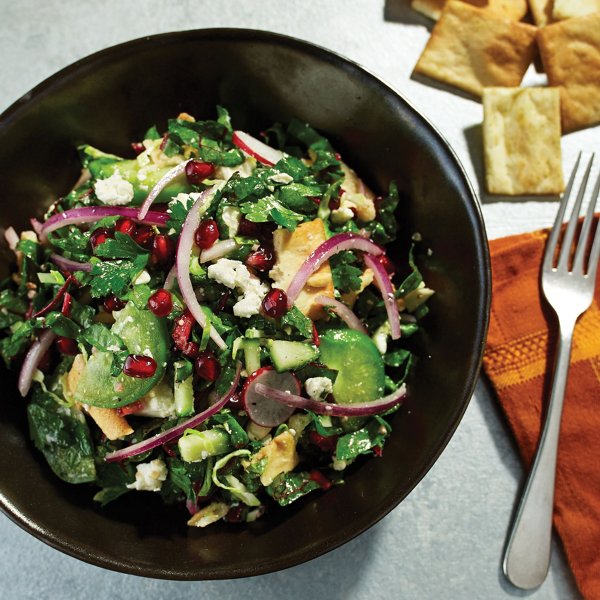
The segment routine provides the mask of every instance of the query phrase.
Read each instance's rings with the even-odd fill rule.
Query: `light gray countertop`
[[[303,565],[277,573],[246,580],[198,583],[151,580],[102,570],[61,554],[23,531],[0,514],[0,599],[103,599],[222,598],[270,597],[303,598],[509,599],[517,596],[535,599],[574,599],[579,598],[558,543],[554,545],[551,569],[544,585],[532,594],[517,590],[504,581],[500,568],[500,557],[515,495],[523,475],[512,439],[485,381],[481,380],[458,430],[434,467],[405,501],[371,530],[339,549]],[[77,0],[0,0],[0,112],[46,77],[74,61],[107,46],[155,33],[207,27],[244,27],[284,33],[322,45],[356,61],[397,89],[434,123],[456,151],[477,191],[480,187],[482,157],[478,129],[482,116],[481,104],[410,79],[410,73],[428,37],[427,21],[408,10],[409,0],[229,0],[225,1],[191,0],[85,1]],[[500,201],[482,196],[483,213],[490,239],[550,225],[556,210],[555,203],[532,201]],[[568,173],[578,150],[600,149],[597,127],[563,137],[564,167]],[[529,73],[526,80],[535,81],[540,77]]]

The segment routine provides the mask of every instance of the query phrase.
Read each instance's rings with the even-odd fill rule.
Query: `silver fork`
[[[503,570],[508,579],[516,586],[523,589],[532,589],[541,585],[547,575],[550,559],[555,477],[560,424],[574,329],[577,318],[589,308],[593,300],[596,274],[600,252],[600,225],[598,223],[586,266],[585,258],[590,239],[596,201],[600,190],[600,175],[595,185],[579,238],[575,242],[576,248],[571,268],[569,262],[580,211],[594,157],[592,156],[585,171],[563,239],[559,245],[561,228],[581,158],[580,154],[571,175],[546,245],[542,268],[541,283],[543,293],[558,318],[559,332],[552,387],[546,416],[536,452],[507,540],[503,563]],[[560,245],[560,249],[556,265],[554,260]]]

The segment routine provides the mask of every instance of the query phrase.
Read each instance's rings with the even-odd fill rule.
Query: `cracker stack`
[[[561,165],[560,132],[569,132],[600,123],[600,0],[529,0],[529,7],[524,0],[412,0],[413,8],[438,21],[424,50],[413,71],[483,98],[484,110],[484,149],[488,192],[494,194],[517,195],[559,194],[564,188]],[[538,49],[548,78],[548,88],[520,88],[521,81]],[[520,22],[525,15],[528,7],[536,26]]]

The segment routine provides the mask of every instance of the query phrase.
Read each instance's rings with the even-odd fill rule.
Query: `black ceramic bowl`
[[[130,141],[139,139],[150,124],[165,125],[167,119],[184,110],[198,117],[213,118],[216,103],[228,107],[236,127],[255,133],[273,122],[298,117],[328,135],[345,158],[377,192],[386,191],[391,180],[397,181],[406,198],[399,209],[398,261],[405,259],[411,233],[419,231],[432,255],[422,254],[418,260],[428,285],[436,290],[426,321],[426,333],[419,341],[420,361],[410,387],[410,397],[393,419],[393,432],[382,458],[360,461],[343,486],[312,495],[286,509],[274,509],[250,527],[220,523],[203,530],[187,528],[185,511],[162,506],[154,494],[130,495],[101,510],[93,501],[91,488],[64,484],[55,478],[28,438],[23,400],[17,394],[14,375],[2,370],[3,399],[0,405],[0,507],[21,527],[59,550],[99,566],[145,576],[178,579],[214,579],[255,575],[288,567],[321,555],[363,532],[395,507],[419,482],[447,444],[467,406],[478,374],[488,320],[490,277],[486,239],[478,205],[458,160],[434,128],[396,92],[354,63],[308,43],[266,32],[215,29],[159,35],[116,46],[75,63],[39,85],[0,116],[0,225],[26,228],[30,217],[57,196],[66,193],[77,178],[79,169],[75,147],[85,141],[110,152],[128,154]],[[2,269],[6,274],[9,255],[5,250]]]

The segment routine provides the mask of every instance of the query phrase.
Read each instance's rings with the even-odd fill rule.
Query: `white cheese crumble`
[[[312,399],[319,400],[324,400],[333,390],[332,381],[326,377],[313,377],[307,379],[304,384],[306,392]]]
[[[354,217],[354,213],[350,207],[343,206],[341,208],[335,209],[331,212],[331,220],[334,224],[339,225],[343,224],[349,221]]]
[[[160,491],[163,482],[167,477],[167,468],[164,462],[160,459],[156,459],[146,463],[141,463],[136,466],[136,477],[135,482],[127,485],[127,488],[142,491],[149,491],[156,492]]]
[[[242,262],[225,258],[221,258],[207,268],[208,277],[229,288],[238,290],[241,294],[241,297],[233,307],[233,312],[236,317],[247,318],[253,315],[258,314],[262,300],[269,290],[268,286],[262,283],[256,276],[252,274]]]
[[[279,172],[269,177],[270,180],[276,182],[274,183],[279,183],[287,185],[293,181],[293,177],[287,173],[281,172]]]
[[[228,229],[228,234],[229,238],[233,238],[237,233],[239,226],[241,217],[241,213],[239,209],[235,207],[231,206],[227,206],[223,208],[222,215],[222,219]]]
[[[139,285],[149,283],[151,278],[149,273],[145,270],[143,270],[133,281],[133,285]]]
[[[101,202],[112,206],[125,205],[130,203],[134,196],[134,191],[133,186],[130,182],[123,179],[117,170],[109,178],[98,180],[94,185],[94,189],[96,196]]]

